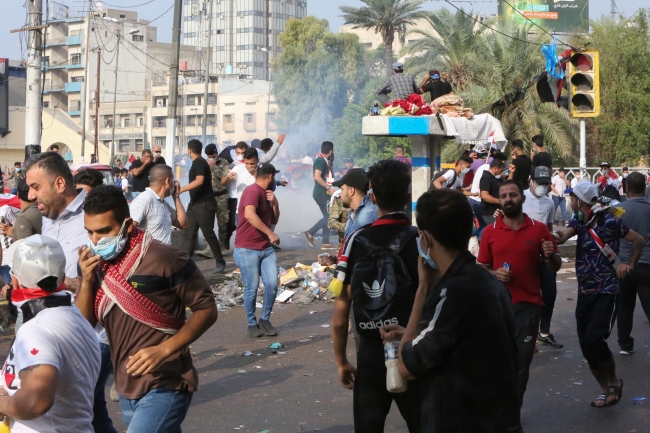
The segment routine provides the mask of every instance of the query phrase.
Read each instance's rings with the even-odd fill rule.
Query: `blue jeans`
[[[245,286],[244,291],[244,305],[248,322],[248,326],[256,326],[257,322],[255,314],[256,306],[256,299],[260,275],[265,287],[262,311],[260,320],[269,320],[273,305],[276,297],[278,281],[278,272],[277,261],[274,249],[271,247],[264,250],[256,250],[241,248],[235,248],[234,253],[234,258],[237,265],[240,268],[243,281]]]
[[[0,266],[0,276],[2,276],[4,283],[11,286],[12,282],[11,276],[10,273],[10,267],[7,265],[2,265],[4,266]]]
[[[186,391],[179,391],[159,388],[150,390],[146,395],[138,399],[127,399],[120,395],[120,405],[123,421],[127,426],[127,433],[182,433],[181,425],[187,413],[192,399],[193,393]]]
[[[99,376],[95,387],[94,396],[93,413],[94,417],[92,423],[95,433],[118,433],[110,418],[106,406],[105,393],[106,383],[112,372],[112,365],[110,355],[110,346],[100,342],[101,364]]]
[[[554,205],[554,209],[553,218],[555,222],[555,215],[557,211],[557,207],[560,206],[562,218],[562,225],[564,225],[564,223],[568,221],[567,216],[566,203],[566,199],[564,196],[560,197],[553,195],[551,195]]]
[[[135,199],[139,194],[140,196],[141,192],[131,192],[132,199]]]

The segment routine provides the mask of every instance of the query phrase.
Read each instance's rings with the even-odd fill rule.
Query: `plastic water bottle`
[[[375,100],[373,108],[373,115],[378,116],[379,114],[379,104],[377,100]]]
[[[399,375],[398,366],[398,355],[399,341],[391,341],[384,344],[385,363],[387,370],[386,382],[387,390],[392,393],[401,393],[407,390],[407,381]]]

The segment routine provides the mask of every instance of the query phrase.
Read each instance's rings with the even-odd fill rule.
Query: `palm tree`
[[[394,59],[393,54],[393,44],[396,32],[402,44],[404,43],[406,32],[406,26],[415,24],[415,20],[421,17],[420,6],[425,0],[360,0],[368,6],[359,8],[344,6],[340,7],[346,24],[353,24],[355,28],[374,29],[376,33],[380,33],[384,44],[384,60],[387,73],[390,73]]]
[[[474,76],[481,71],[483,64],[481,60],[481,53],[487,49],[484,34],[486,27],[476,24],[477,17],[470,12],[466,13],[459,11],[453,14],[448,9],[441,9],[436,11],[422,13],[427,25],[410,31],[408,35],[420,36],[404,47],[401,54],[411,56],[407,61],[408,69],[417,74],[425,74],[433,67],[442,71],[446,71],[453,88],[459,90],[465,89],[466,85],[474,80]]]

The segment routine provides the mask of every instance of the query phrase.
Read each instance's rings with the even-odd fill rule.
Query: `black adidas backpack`
[[[406,327],[410,316],[415,296],[415,292],[412,288],[413,281],[403,260],[399,255],[402,250],[418,233],[417,227],[409,226],[400,232],[387,247],[378,247],[361,236],[356,236],[353,241],[362,244],[364,253],[355,263],[351,271],[351,291],[356,325],[358,333],[363,336],[378,335],[380,326],[396,324]]]

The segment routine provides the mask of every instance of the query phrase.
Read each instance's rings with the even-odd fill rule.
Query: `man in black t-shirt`
[[[433,102],[436,99],[452,92],[452,88],[449,83],[445,81],[441,81],[440,73],[436,70],[431,70],[428,75],[425,76],[419,88],[421,94],[429,92],[431,101]]]
[[[523,141],[519,139],[516,139],[512,141],[513,150],[511,155],[512,157],[512,161],[510,165],[510,170],[509,179],[515,180],[519,182],[525,190],[529,188],[530,178],[532,171],[532,162],[530,158],[525,155]]]
[[[531,151],[531,155],[533,168],[540,166],[545,166],[552,170],[552,158],[551,154],[546,151],[544,147],[544,140],[542,135],[537,135],[532,138],[533,145],[533,149]]]
[[[212,272],[217,273],[224,273],[226,263],[223,257],[218,238],[214,232],[214,224],[217,210],[217,206],[212,188],[211,169],[208,163],[201,155],[203,146],[199,140],[193,139],[188,142],[188,154],[193,162],[189,172],[189,183],[180,189],[179,195],[189,190],[190,196],[190,202],[186,211],[187,225],[185,232],[185,252],[191,254],[195,244],[199,227],[216,260],[216,266]]]
[[[488,170],[483,172],[483,174],[480,180],[480,194],[483,211],[483,218],[488,225],[495,222],[493,214],[500,208],[499,193],[499,189],[502,182],[501,175],[504,170],[504,162],[498,158],[494,158],[492,161]]]
[[[155,146],[153,150],[153,155],[151,150],[145,149],[142,151],[141,158],[135,160],[130,166],[129,171],[132,177],[132,192],[133,198],[137,197],[140,193],[144,192],[149,185],[149,174],[152,167],[157,164],[166,164],[165,158],[161,156],[161,150],[160,146]]]
[[[349,317],[353,290],[350,284],[355,264],[364,254],[361,242],[353,241],[348,258],[346,276],[342,293],[337,297],[332,322],[334,350],[341,384],[344,388],[353,389],[353,408],[355,433],[370,433],[383,432],[386,417],[394,399],[407,425],[410,433],[420,432],[420,420],[419,381],[409,381],[407,390],[402,393],[391,393],[386,390],[386,371],[382,338],[378,329],[363,332],[359,337],[356,367],[348,361],[346,353]],[[371,225],[361,229],[355,236],[366,239],[376,246],[387,246],[404,230],[410,229],[411,222],[402,211],[410,200],[408,190],[411,179],[411,172],[407,165],[397,160],[385,160],[377,163],[369,169],[368,178],[372,189],[371,198],[378,208],[379,219]],[[409,288],[413,295],[404,307],[410,310],[418,284],[418,252],[416,240],[414,236],[402,249],[400,255],[405,264],[412,282]],[[358,327],[363,324],[355,315],[354,321]]]

